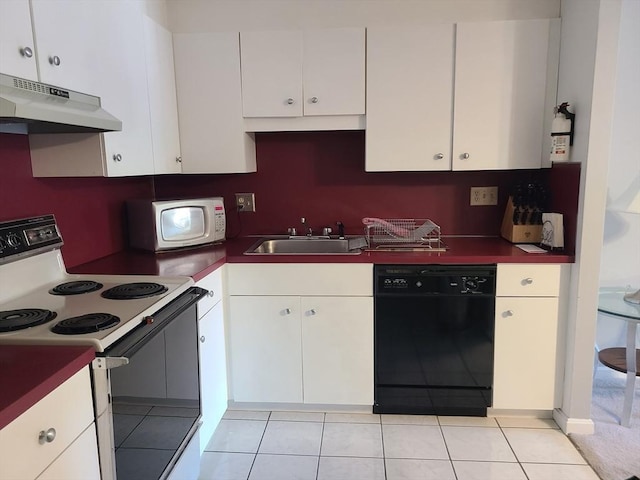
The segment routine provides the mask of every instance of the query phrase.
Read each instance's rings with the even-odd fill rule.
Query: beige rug
[[[570,434],[570,438],[602,480],[625,480],[635,475],[640,477],[640,379],[636,379],[635,395],[631,419],[631,428],[622,427],[619,423],[619,416],[622,411],[626,376],[600,365],[595,377],[593,391],[591,416],[595,423],[595,433],[591,435]]]

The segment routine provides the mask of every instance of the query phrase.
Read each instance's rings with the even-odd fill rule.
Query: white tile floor
[[[225,415],[202,457],[200,480],[599,480],[597,476],[553,421],[527,418],[485,418],[325,413],[320,412],[229,411]]]

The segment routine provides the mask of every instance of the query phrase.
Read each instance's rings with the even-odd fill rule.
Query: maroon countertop
[[[509,242],[499,237],[442,237],[448,248],[447,252],[408,252],[366,251],[359,255],[244,255],[245,251],[261,238],[252,236],[226,241],[222,244],[206,246],[164,253],[154,253],[134,250],[124,251],[84,264],[69,269],[69,273],[90,274],[140,274],[171,276],[176,275],[189,276],[198,281],[225,263],[360,263],[383,264],[482,264],[505,263],[574,263],[574,256],[563,253],[551,252],[536,254],[526,253]]]
[[[95,356],[93,347],[77,346],[36,346],[14,345],[0,345],[0,429],[3,428],[92,361]]]
[[[399,252],[377,251],[365,251],[359,255],[244,255],[245,251],[260,239],[258,235],[225,241],[220,244],[160,253],[131,250],[124,251],[68,269],[69,273],[82,274],[118,274],[174,276],[189,276],[198,281],[226,263],[359,263],[382,264],[483,264],[506,263],[573,263],[573,255],[554,252],[535,254],[526,253],[500,237],[443,237],[448,250],[444,252],[405,251]],[[6,425],[94,359],[94,351],[89,347],[13,346],[0,346],[0,429]]]

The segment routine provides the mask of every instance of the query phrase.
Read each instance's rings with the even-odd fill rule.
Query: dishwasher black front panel
[[[494,320],[495,306],[495,266],[463,267],[376,266],[375,323],[375,413],[391,413],[484,416],[492,401]]]

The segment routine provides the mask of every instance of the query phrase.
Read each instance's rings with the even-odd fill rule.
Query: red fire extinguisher
[[[551,127],[551,136],[552,138],[550,160],[553,162],[565,162],[569,161],[570,147],[573,143],[574,120],[575,115],[567,110],[569,104],[565,102],[554,108],[554,118]]]

